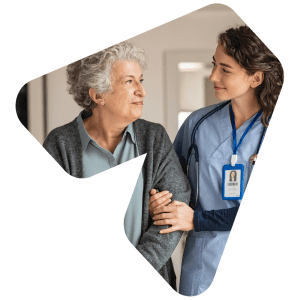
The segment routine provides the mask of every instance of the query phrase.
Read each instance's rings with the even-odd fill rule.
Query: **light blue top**
[[[77,117],[77,119],[80,137],[82,145],[83,173],[83,178],[87,178],[109,169],[129,160],[139,156],[138,147],[136,141],[135,132],[133,124],[129,124],[124,133],[122,139],[113,153],[103,148],[89,136],[84,126],[81,114]],[[143,188],[143,181],[142,172],[140,172],[137,183],[126,213],[124,222],[125,232],[131,243],[135,246],[137,245],[141,235],[142,210]],[[109,201],[109,199],[104,199],[104,201]],[[116,181],[116,186],[119,186]]]
[[[232,135],[232,128],[230,117],[229,105],[226,106],[215,113],[204,121],[197,130],[195,137],[195,141],[198,147],[199,155],[199,196],[197,205],[195,210],[217,210],[236,206],[242,200],[222,200],[222,169],[225,164],[230,164],[233,152],[232,145],[233,140]],[[230,231],[199,231],[201,232],[190,231],[186,244],[183,258],[179,292],[184,295],[198,295],[207,289],[212,282],[226,243]],[[250,157],[257,151],[264,129],[260,116],[246,136],[241,146],[237,152],[237,164],[244,164],[244,192],[248,182],[251,171]],[[219,104],[197,110],[189,116],[180,129],[174,142],[175,150],[180,159],[182,165],[186,167],[188,151],[191,144],[191,135],[194,127],[201,117],[205,115]],[[192,200],[195,196],[196,186],[196,171],[194,150],[190,158],[189,179],[192,189]],[[242,125],[236,132],[238,142],[246,129],[255,116],[253,116]]]

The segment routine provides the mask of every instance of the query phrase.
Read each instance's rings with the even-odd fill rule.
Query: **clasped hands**
[[[172,226],[166,229],[160,230],[160,233],[163,234],[169,233],[180,230],[181,231],[188,231],[194,229],[194,210],[184,203],[176,200],[172,201],[171,199],[173,195],[167,191],[158,192],[154,189],[150,190],[149,208],[149,212],[154,222],[154,225],[170,225]]]

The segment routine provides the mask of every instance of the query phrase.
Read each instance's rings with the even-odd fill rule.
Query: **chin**
[[[141,118],[142,114],[143,113],[140,113],[136,114],[138,113],[131,115],[130,118],[130,123],[132,123],[138,119]]]
[[[220,101],[225,101],[230,100],[230,98],[225,96],[215,95],[215,98],[219,100]]]
[[[142,117],[142,113],[138,114],[136,116],[136,120]]]
[[[220,101],[226,101],[232,99],[226,94],[228,93],[224,93],[224,91],[215,91],[215,97]]]
[[[139,119],[142,115],[142,108],[144,107],[139,107],[138,109],[134,111],[133,116],[134,114],[135,119]]]

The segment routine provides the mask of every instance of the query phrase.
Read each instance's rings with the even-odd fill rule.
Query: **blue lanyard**
[[[254,118],[245,131],[242,136],[237,146],[236,133],[236,129],[234,116],[232,108],[232,106],[230,103],[231,122],[232,124],[233,146],[233,154],[236,155],[237,153],[238,148],[240,147],[245,137],[249,131],[253,126],[256,121],[262,113],[262,110],[259,111]],[[260,144],[261,146],[261,143]]]

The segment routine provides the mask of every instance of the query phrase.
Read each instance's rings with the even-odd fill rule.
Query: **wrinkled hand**
[[[188,231],[194,229],[194,210],[184,203],[179,201],[173,201],[170,205],[166,206],[158,207],[154,208],[153,212],[155,216],[153,217],[154,225],[172,225],[169,228],[161,230],[160,233],[164,234],[180,230],[181,231]]]
[[[150,193],[151,195],[149,199],[149,203],[148,206],[150,215],[153,219],[154,215],[154,212],[153,214],[154,209],[168,205],[172,201],[171,198],[173,196],[171,192],[170,194],[169,191],[164,191],[157,193],[156,189],[151,189]]]

